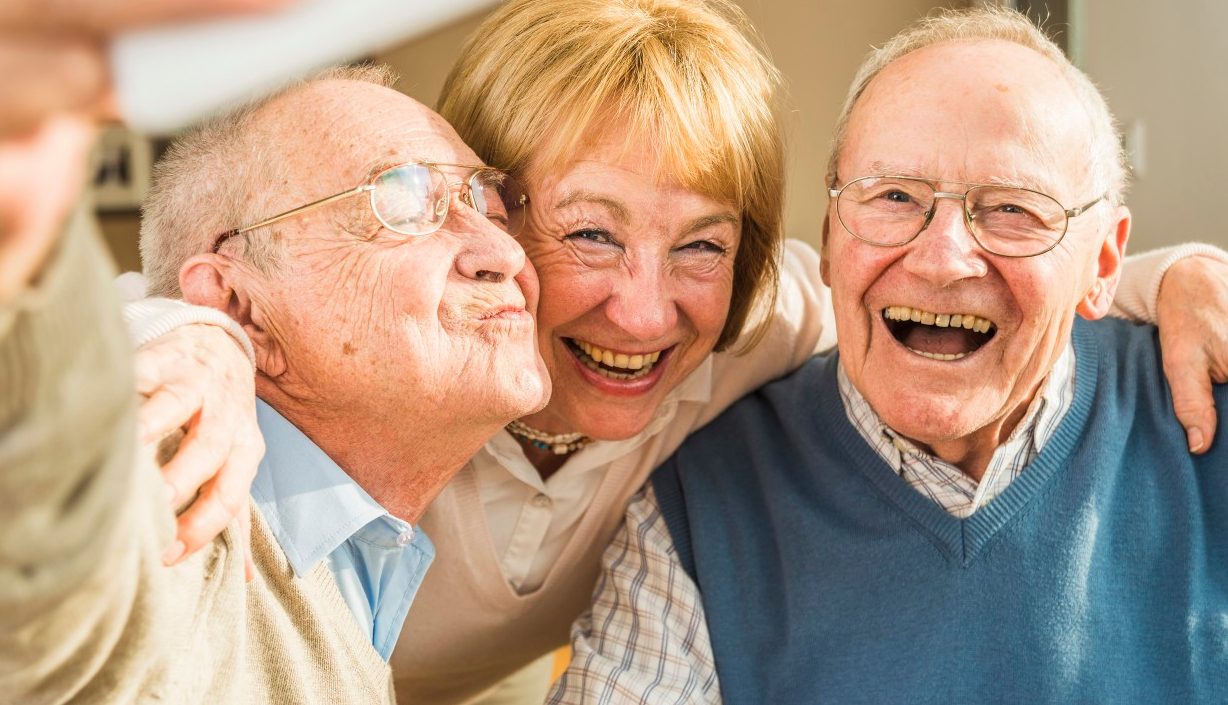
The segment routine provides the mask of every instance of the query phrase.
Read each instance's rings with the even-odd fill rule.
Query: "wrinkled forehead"
[[[477,165],[482,163],[443,118],[408,96],[382,86],[351,81],[327,81],[290,96],[283,109],[288,140],[293,146],[290,157],[305,180],[331,183],[340,188],[354,185],[376,168],[412,161],[426,161]]]
[[[1067,78],[1053,61],[1029,48],[1003,41],[946,42],[914,51],[889,64],[869,84],[850,114],[847,136],[837,163],[842,181],[866,174],[856,172],[880,169],[891,164],[894,173],[973,182],[1012,182],[1063,197],[1078,189],[1088,170],[1087,144],[1091,137],[1091,122]]]

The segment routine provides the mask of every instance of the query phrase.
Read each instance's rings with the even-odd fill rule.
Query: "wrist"
[[[238,323],[221,312],[211,308],[191,305],[181,301],[155,298],[129,303],[124,306],[124,315],[134,347],[139,348],[183,326],[201,324],[217,326],[229,334],[245,355],[255,371],[255,353],[249,338]]]

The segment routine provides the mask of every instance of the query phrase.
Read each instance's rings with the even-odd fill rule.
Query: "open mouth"
[[[591,370],[608,379],[621,380],[634,380],[648,375],[657,365],[663,356],[667,356],[672,348],[644,353],[623,353],[605,349],[582,340],[567,338],[562,339],[577,359]]]
[[[899,305],[885,307],[882,312],[883,319],[889,331],[902,345],[915,354],[938,361],[950,361],[962,359],[984,346],[996,335],[997,325],[988,319],[969,313],[936,313]]]

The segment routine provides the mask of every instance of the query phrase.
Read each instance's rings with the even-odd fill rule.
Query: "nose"
[[[463,247],[456,259],[457,269],[462,276],[473,280],[497,283],[514,278],[525,269],[526,259],[524,250],[516,240],[481,215],[470,209],[455,230],[463,237]]]
[[[939,198],[933,205],[934,212],[926,228],[908,245],[903,261],[906,270],[939,288],[948,286],[962,279],[977,278],[985,275],[989,270],[982,251],[969,229],[964,213],[964,204],[962,200],[951,198]]]
[[[637,340],[646,341],[659,341],[667,337],[678,323],[678,310],[675,300],[676,296],[667,273],[658,265],[632,271],[622,270],[623,279],[614,287],[606,306],[606,315],[609,320]]]

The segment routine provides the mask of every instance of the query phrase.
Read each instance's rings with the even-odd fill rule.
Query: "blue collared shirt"
[[[325,561],[336,579],[340,592],[362,627],[370,634],[373,647],[387,661],[395,645],[407,613],[436,552],[425,533],[389,514],[302,432],[263,401],[257,399],[257,418],[267,449],[252,486],[252,496],[298,577],[304,576],[320,561]]]

